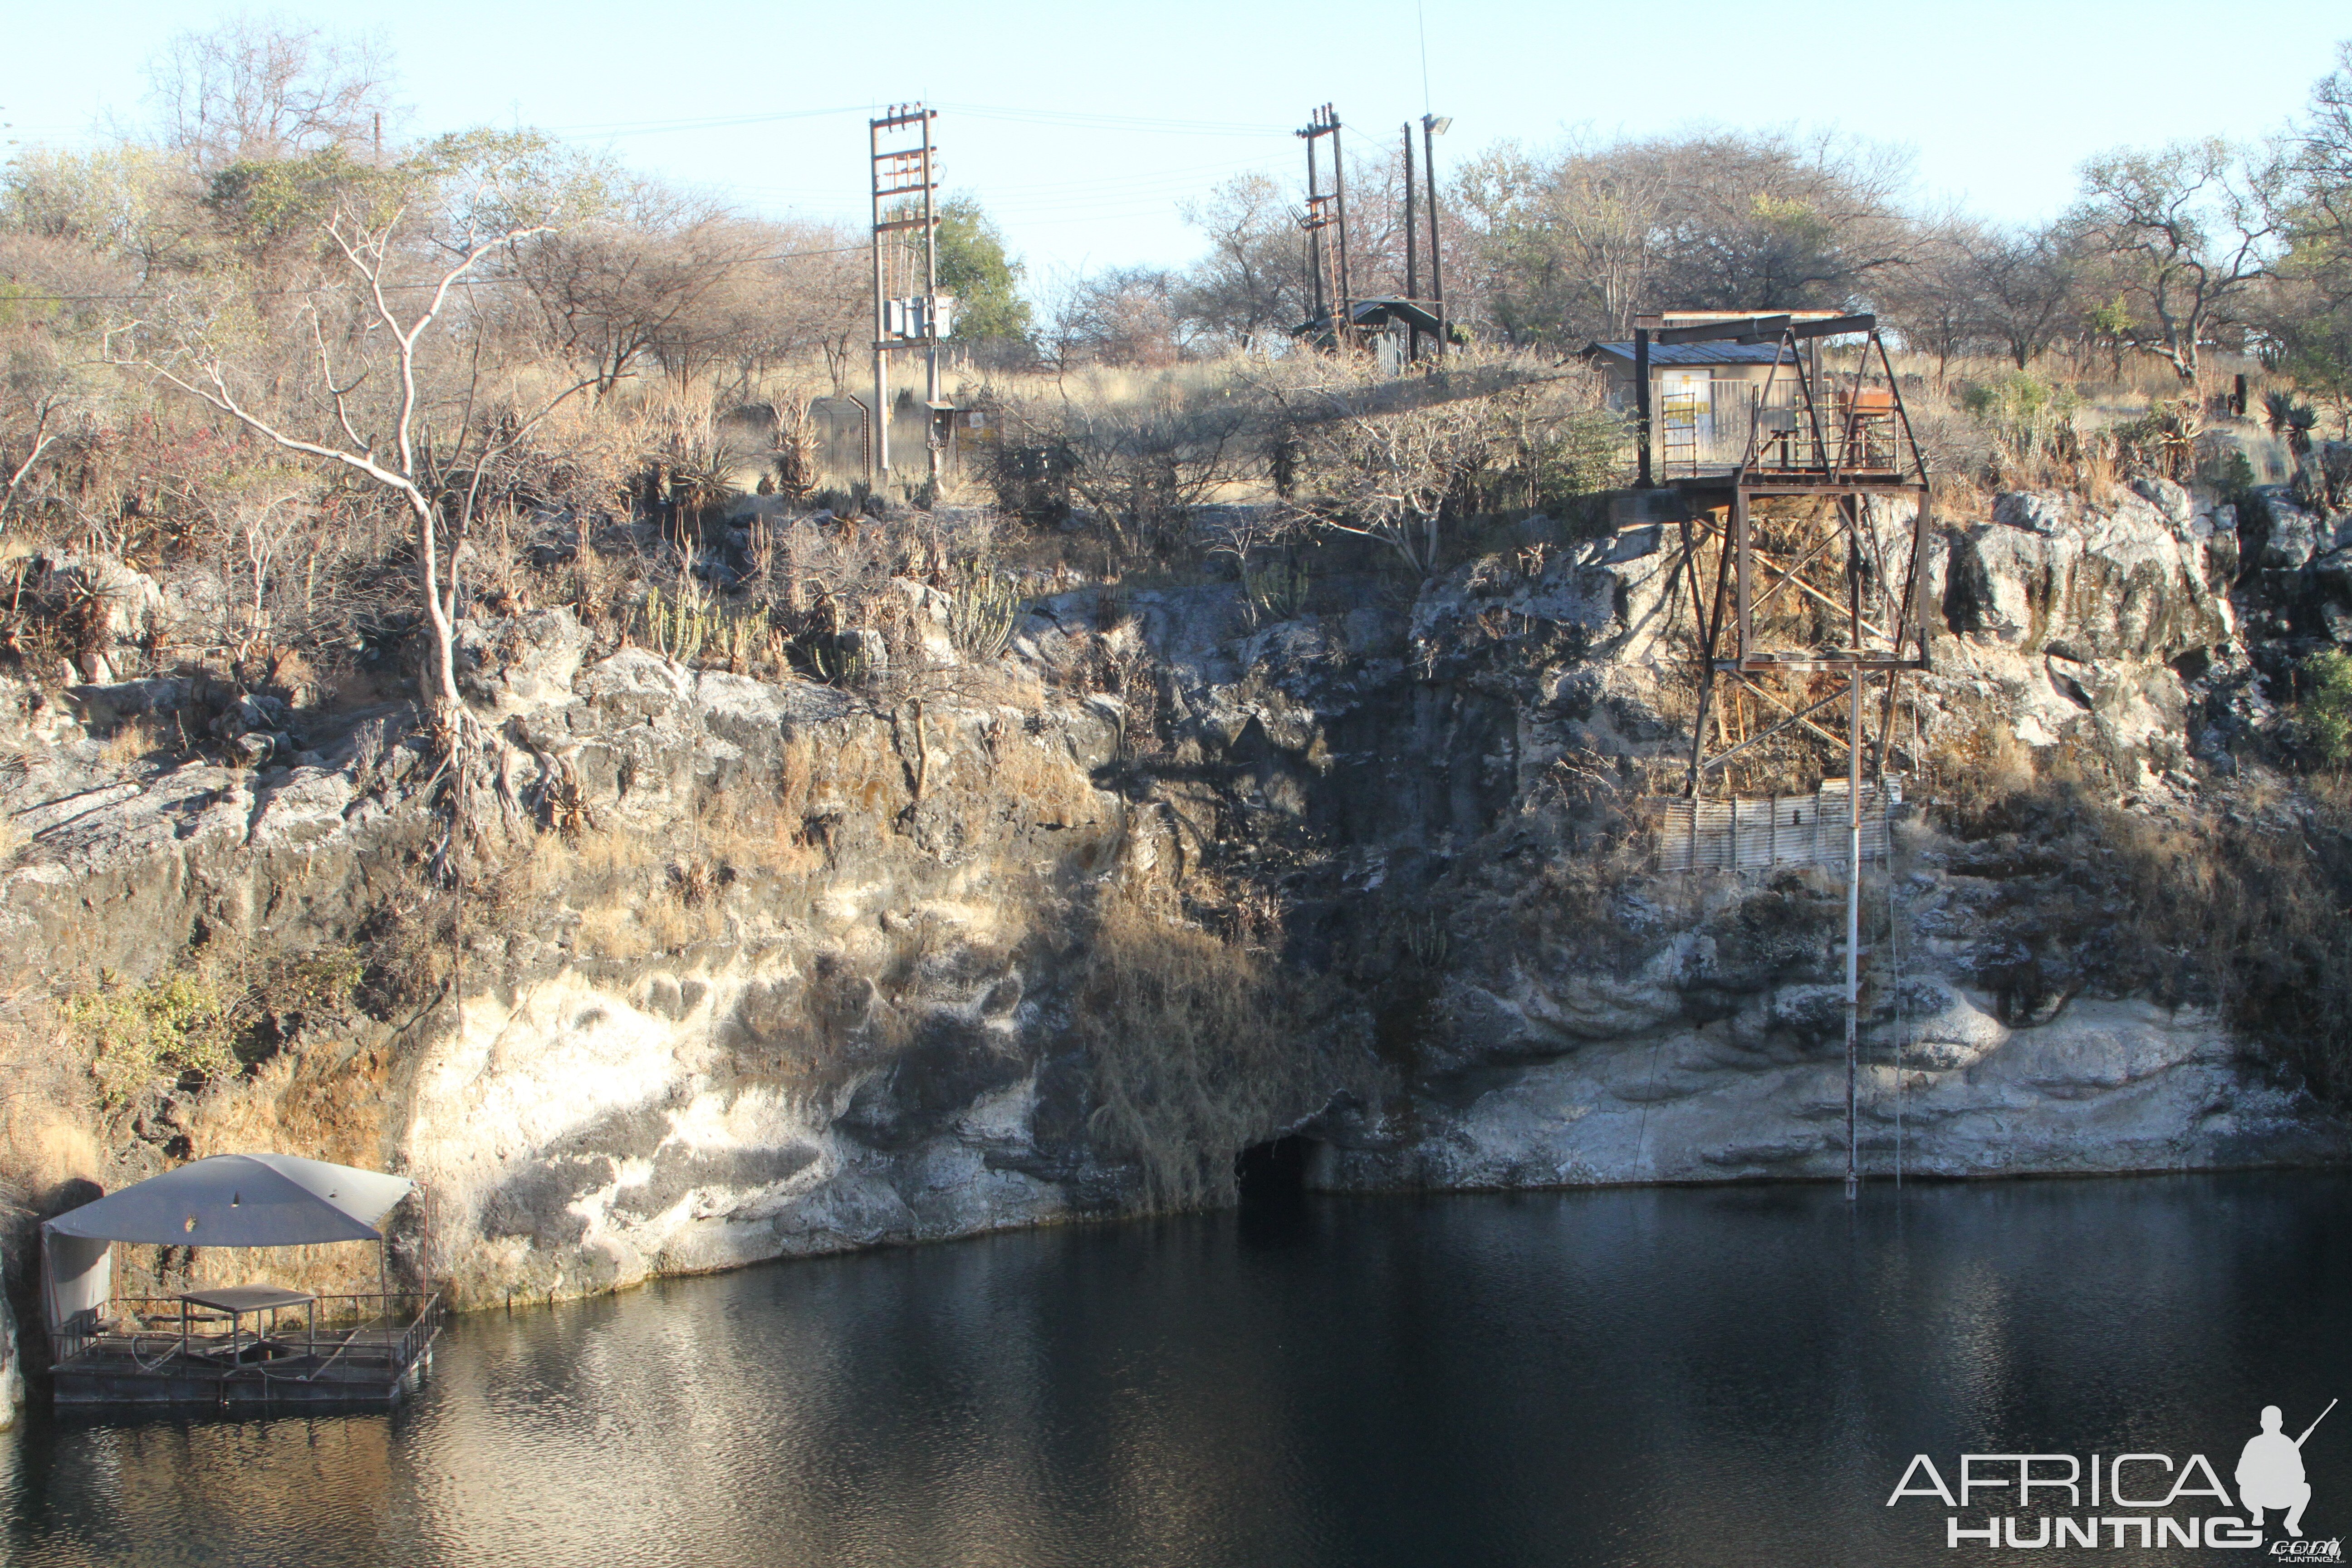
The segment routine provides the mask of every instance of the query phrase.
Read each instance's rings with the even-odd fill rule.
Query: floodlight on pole
[[[1446,134],[1452,123],[1452,117],[1425,114],[1423,118],[1423,124],[1426,132],[1433,135]]]

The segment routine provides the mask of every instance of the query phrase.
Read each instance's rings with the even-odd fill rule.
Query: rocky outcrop
[[[417,1053],[394,1140],[400,1158],[432,1184],[447,1242],[440,1258],[463,1300],[574,1293],[759,1258],[946,1237],[1115,1209],[1133,1194],[1066,1125],[1067,1050],[1059,1051],[1039,906],[1115,868],[1128,849],[1119,803],[1092,789],[1086,769],[1114,742],[1111,723],[1084,705],[1026,713],[929,702],[882,713],[824,686],[771,686],[625,651],[587,669],[572,701],[534,713],[523,732],[534,753],[564,758],[595,821],[593,852],[631,860],[631,846],[668,845],[604,886],[578,866],[557,868],[534,929],[505,937],[513,984],[467,996],[462,1019]],[[648,897],[626,885],[649,876],[674,884]]]
[[[1663,879],[1643,858],[1631,801],[1683,753],[1671,524],[1576,540],[1538,518],[1498,550],[1404,594],[1381,576],[1324,580],[1313,611],[1274,620],[1228,584],[1066,593],[1033,601],[1002,659],[975,669],[958,650],[940,590],[905,584],[906,635],[860,689],[691,669],[635,647],[603,652],[564,610],[469,623],[458,654],[460,689],[503,739],[496,795],[535,822],[453,889],[420,871],[436,843],[425,739],[404,705],[333,715],[178,675],[0,692],[0,795],[22,845],[0,885],[0,921],[28,984],[135,987],[202,953],[236,953],[276,1050],[206,1088],[163,1076],[104,1102],[64,1068],[42,1127],[9,1122],[18,1166],[116,1185],[191,1155],[265,1145],[413,1172],[432,1192],[433,1270],[466,1303],[582,1293],[757,1259],[1134,1211],[1160,1199],[1170,1137],[1213,1167],[1237,1140],[1295,1131],[1319,1142],[1316,1181],[1353,1190],[1832,1176],[1843,1168],[1842,899],[1811,871]],[[2091,945],[2105,893],[2034,850],[1969,843],[1929,800],[1898,821],[1893,888],[1875,878],[1861,1117],[1869,1166],[1942,1176],[2341,1160],[2343,1126],[2190,994]],[[2327,553],[2266,567],[2278,529],[2150,480],[2106,500],[2015,494],[1938,535],[1927,565],[1937,624],[1915,745],[1990,732],[2096,759],[2137,809],[2192,812],[2232,787],[2230,735],[2277,726],[2249,621],[2276,613],[2266,573],[2331,593]],[[1235,1065],[1177,1042],[1242,987],[1279,971],[1297,984],[1260,990],[1287,1062]],[[110,737],[165,720],[227,761],[124,761]],[[352,972],[365,973],[345,1004],[319,1001],[309,975]],[[1244,1108],[1205,1132],[1197,1109],[1221,1096]]]
[[[0,1432],[14,1426],[26,1394],[16,1321],[5,1291],[0,1291]]]
[[[1627,928],[1651,931],[1597,971],[1572,951],[1540,942],[1444,986],[1437,1033],[1450,1044],[1406,1116],[1334,1115],[1314,1179],[1329,1189],[1487,1188],[1536,1184],[1838,1177],[1845,1168],[1843,998],[1837,946],[1819,916],[1841,901],[1838,889],[1811,873],[1782,873],[1775,884],[1727,879],[1702,894],[1717,906],[1696,921],[1662,920],[1654,908],[1619,910]],[[2089,993],[2082,978],[2003,991],[2012,944],[1980,908],[1985,889],[1937,866],[1940,847],[1915,823],[1903,836],[1895,941],[1874,937],[1862,1016],[1857,1141],[1863,1174],[1956,1177],[2058,1172],[2153,1171],[2342,1161],[2352,1154],[2352,1134],[2305,1091],[2250,1060],[2245,1047],[2209,1009]]]
[[[2189,680],[2224,678],[2245,668],[2230,592],[2241,563],[2235,517],[2230,508],[2199,504],[2168,480],[2145,479],[2102,506],[2059,493],[2017,493],[1998,497],[1990,521],[1948,531],[1929,560],[1929,594],[1941,611],[1935,671],[1923,689],[1946,712],[1994,716],[2029,747],[2086,744],[2124,775],[2145,784],[2179,768],[2189,746]]]
[[[575,1294],[781,1255],[934,1238],[1132,1206],[1141,1195],[1133,1170],[1099,1157],[1079,1127],[1080,1078],[1052,980],[1072,941],[1070,910],[1108,877],[1150,878],[1159,834],[1090,780],[1118,742],[1116,712],[1011,685],[1009,705],[917,699],[890,710],[830,687],[691,670],[633,648],[571,674],[584,639],[565,613],[480,631],[466,679],[514,739],[506,784],[526,799],[561,792],[569,830],[539,836],[462,935],[461,1007],[434,986],[379,1020],[353,1015],[249,1080],[188,1094],[159,1082],[130,1113],[145,1132],[106,1173],[110,1184],[262,1135],[418,1175],[432,1191],[436,1270],[465,1302]],[[428,906],[430,889],[398,889],[425,822],[403,795],[424,776],[413,739],[368,744],[363,718],[311,764],[247,771],[191,763],[104,783],[96,741],[68,743],[18,782],[16,823],[29,840],[0,898],[0,920],[20,942],[89,974],[149,977],[193,938],[294,952],[331,949],[372,921],[370,884]],[[108,687],[81,694],[89,722],[152,710],[152,694]]]

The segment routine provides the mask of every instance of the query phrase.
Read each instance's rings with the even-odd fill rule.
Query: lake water
[[[1262,1211],[1016,1234],[669,1282],[611,1300],[459,1319],[419,1400],[392,1415],[59,1423],[42,1412],[0,1443],[0,1562],[35,1568],[83,1564],[988,1565],[1881,1564],[1912,1563],[2271,1561],[2264,1551],[2074,1551],[1947,1550],[1947,1510],[1935,1497],[1885,1504],[1915,1453],[1957,1487],[1960,1453],[2205,1455],[2226,1485],[2263,1405],[2282,1405],[2291,1436],[2352,1384],[2352,1178],[2265,1174],[1874,1188],[1849,1206],[1832,1187],[1748,1187],[1379,1200],[1313,1198]],[[2352,1405],[2306,1442],[2312,1538],[2352,1534]],[[1964,1514],[2155,1517],[2041,1492],[2030,1514],[1981,1489]],[[2160,1496],[2168,1474],[2139,1459],[2124,1484]],[[2162,1518],[2222,1512],[2219,1500],[2183,1496]]]

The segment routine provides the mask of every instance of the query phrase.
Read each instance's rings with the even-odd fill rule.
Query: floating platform
[[[67,1337],[64,1355],[49,1367],[56,1406],[167,1405],[220,1407],[347,1405],[391,1406],[415,1391],[427,1370],[444,1313],[436,1297],[406,1299],[413,1310],[376,1314],[357,1326],[275,1326],[266,1332],[233,1325],[227,1332],[210,1331],[217,1322],[191,1318],[184,1331],[177,1318],[178,1300],[124,1302],[129,1310],[93,1331]]]

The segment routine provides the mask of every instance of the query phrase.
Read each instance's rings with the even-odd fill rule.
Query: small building
[[[1410,342],[1416,334],[1435,343],[1442,329],[1438,317],[1424,304],[1394,296],[1350,300],[1346,314],[1354,342],[1373,352],[1385,374],[1397,374],[1411,359]],[[1327,311],[1291,328],[1291,336],[1328,353],[1336,349],[1338,341],[1331,314]]]
[[[1717,381],[1762,387],[1769,377],[1781,346],[1777,342],[1753,344],[1719,342],[1650,346],[1653,406],[1663,407],[1666,397],[1712,393]],[[1635,410],[1635,343],[1630,342],[1593,343],[1583,352],[1583,357],[1603,374],[1609,406],[1631,414]],[[1785,367],[1780,379],[1789,379]]]
[[[1797,379],[1777,340],[1770,342],[1709,342],[1649,345],[1653,467],[1661,476],[1698,473],[1737,463],[1744,453],[1759,411],[1769,405],[1783,414],[1792,405]],[[1583,356],[1604,375],[1607,405],[1632,418],[1640,410],[1636,384],[1636,344],[1629,342],[1593,342]]]

